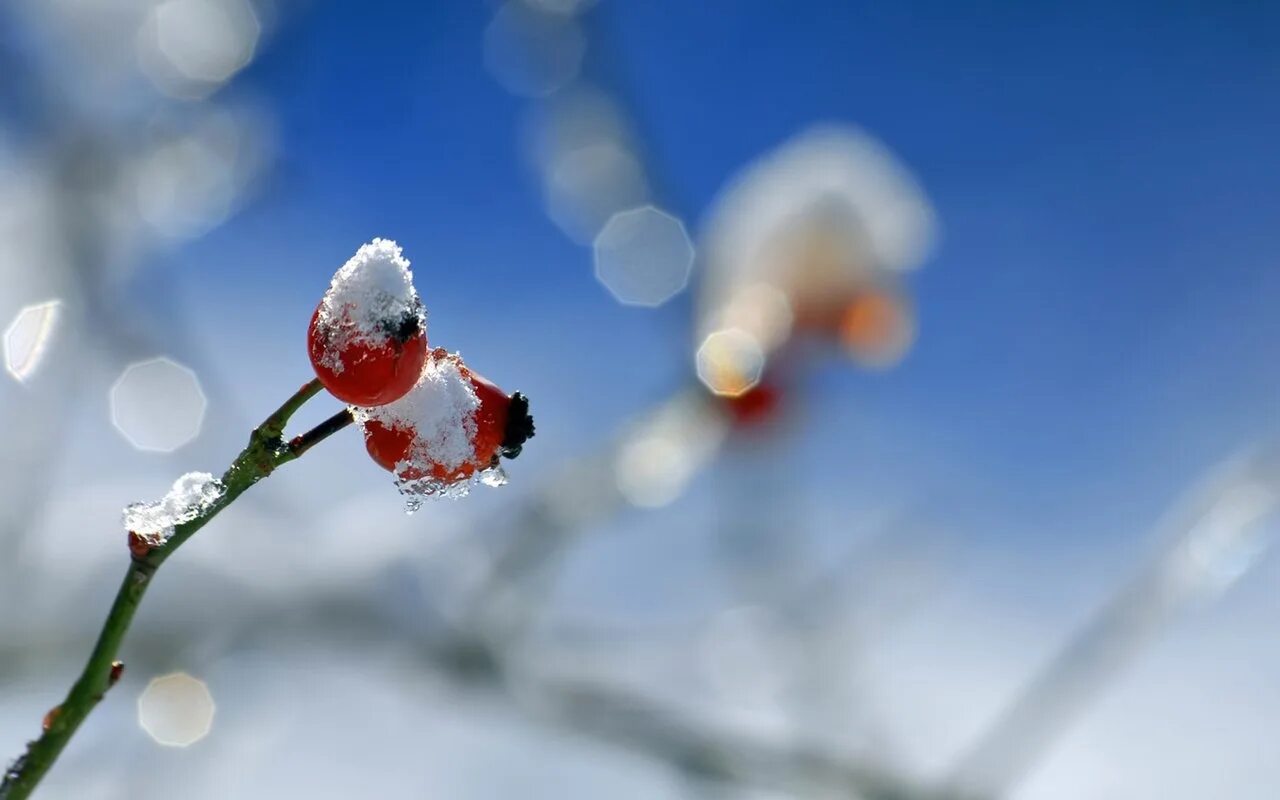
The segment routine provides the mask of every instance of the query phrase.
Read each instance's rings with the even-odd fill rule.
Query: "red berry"
[[[417,480],[427,478],[446,484],[462,481],[494,465],[501,455],[512,459],[519,454],[523,442],[533,435],[533,423],[528,414],[528,402],[519,392],[508,397],[493,383],[471,371],[459,362],[458,369],[476,394],[479,404],[472,414],[475,430],[469,441],[469,452],[460,463],[445,464],[432,457],[429,444],[423,440],[410,419],[390,423],[371,418],[364,425],[366,448],[372,458],[385,469],[395,472],[403,480]],[[449,358],[443,351],[437,351],[436,358]],[[398,464],[405,464],[398,472]]]
[[[415,431],[410,428],[392,428],[377,420],[370,420],[364,424],[364,432],[366,448],[372,459],[385,469],[395,472],[397,463],[408,459],[415,436]]]
[[[428,349],[426,336],[415,318],[411,318],[397,330],[388,330],[380,341],[370,342],[352,337],[344,329],[344,323],[321,323],[319,306],[312,318],[308,331],[308,352],[317,376],[328,391],[341,401],[363,407],[381,406],[400,398],[415,384],[426,360]]]
[[[476,421],[475,452],[478,460],[484,460],[487,464],[496,461],[506,435],[511,399],[494,384],[464,367],[462,372],[469,378],[480,402],[475,415]]]

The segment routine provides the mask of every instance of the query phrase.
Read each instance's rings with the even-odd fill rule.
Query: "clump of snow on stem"
[[[392,240],[376,238],[361,247],[335,274],[318,308],[318,321],[329,337],[321,361],[328,367],[339,374],[343,369],[342,353],[356,343],[374,347],[385,342],[388,337],[406,329],[425,331],[425,311],[413,285],[410,262],[402,256],[402,248]]]
[[[160,501],[132,503],[123,510],[124,529],[139,536],[152,546],[164,544],[173,534],[176,526],[195,519],[203,513],[225,493],[225,487],[208,472],[190,472],[177,479],[168,493]]]
[[[407,458],[396,464],[397,485],[405,498],[409,512],[417,510],[423,497],[463,497],[473,484],[500,485],[505,482],[505,474],[496,467],[477,470],[467,475],[458,474],[475,458],[476,416],[481,403],[460,356],[438,349],[431,354],[416,385],[401,399],[379,407],[354,409],[355,419],[362,425],[374,420],[391,429],[414,432],[414,438]]]

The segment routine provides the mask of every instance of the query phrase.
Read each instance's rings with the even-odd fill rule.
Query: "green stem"
[[[252,432],[250,441],[222,477],[223,493],[196,518],[176,526],[173,533],[164,544],[148,551],[135,553],[86,665],[65,699],[46,719],[47,725],[39,738],[29,743],[27,751],[5,773],[0,786],[0,800],[22,800],[30,796],[81,724],[102,699],[119,674],[115,659],[148,585],[161,564],[188,539],[250,487],[273,472],[278,466],[298,458],[304,451],[351,423],[350,413],[345,410],[287,444],[283,438],[283,431],[294,412],[323,389],[317,379],[306,384]]]

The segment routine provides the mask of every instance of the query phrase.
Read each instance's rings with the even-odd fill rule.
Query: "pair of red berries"
[[[319,381],[335,397],[360,409],[355,417],[362,423],[366,447],[373,460],[405,481],[427,479],[441,485],[455,484],[496,465],[499,457],[514,458],[534,432],[526,398],[518,392],[508,396],[492,383],[467,368],[457,356],[428,346],[425,314],[399,247],[389,240],[375,239],[339,270],[311,320],[308,331],[308,352]]]

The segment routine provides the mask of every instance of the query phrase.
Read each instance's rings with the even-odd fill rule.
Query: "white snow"
[[[356,343],[376,344],[386,339],[389,326],[393,327],[408,316],[417,316],[421,330],[425,332],[425,313],[413,284],[410,262],[402,256],[402,248],[392,240],[376,238],[361,247],[335,274],[319,306],[319,323],[331,336],[322,361],[337,373],[344,369],[340,354],[350,345]]]
[[[141,537],[153,546],[161,545],[173,534],[175,526],[193,520],[206,510],[222,496],[226,488],[208,472],[190,472],[177,479],[168,493],[160,501],[132,503],[123,510],[124,529]]]

